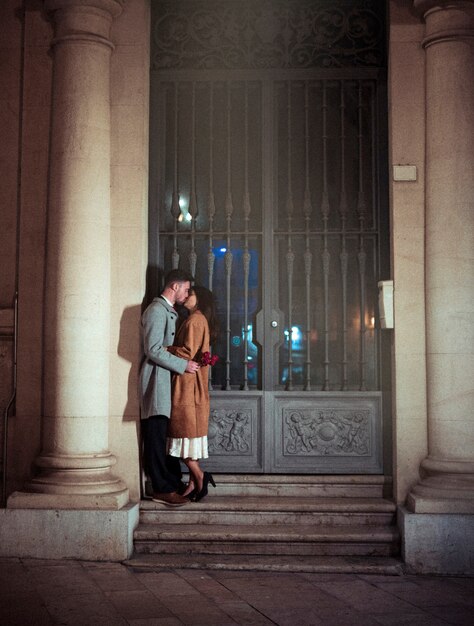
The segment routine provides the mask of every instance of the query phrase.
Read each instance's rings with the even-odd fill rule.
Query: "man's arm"
[[[143,335],[143,344],[145,356],[156,364],[169,370],[181,374],[188,370],[188,361],[170,353],[163,344],[167,318],[167,313],[164,307],[160,306],[152,306],[147,309],[143,315],[142,319]],[[192,368],[191,371],[196,371]]]

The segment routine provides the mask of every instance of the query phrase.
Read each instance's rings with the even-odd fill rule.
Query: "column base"
[[[419,514],[411,512],[401,506],[398,511],[398,524],[402,537],[402,555],[408,572],[418,574],[430,574],[474,576],[474,516],[465,514]]]
[[[118,492],[102,494],[57,494],[22,492],[15,492],[8,497],[7,504],[7,509],[35,509],[76,510],[119,510],[126,506],[129,501],[129,490],[126,488]]]
[[[111,473],[110,468],[115,462],[115,457],[108,452],[103,454],[90,455],[41,455],[36,461],[36,465],[40,468],[40,472],[25,485],[24,491],[16,492],[9,497],[6,508],[43,509],[66,509],[71,510],[94,509],[120,509],[129,502],[129,491],[126,485],[122,480]]]
[[[419,513],[474,514],[474,463],[467,461],[449,461],[435,459],[428,457],[421,464],[422,479],[417,485],[413,487],[407,498],[407,509],[412,512]]]
[[[130,557],[133,551],[133,532],[138,524],[139,504],[129,504],[119,510],[60,510],[56,508],[47,510],[0,508],[0,557],[7,557],[53,559],[73,559],[97,561],[121,561]]]

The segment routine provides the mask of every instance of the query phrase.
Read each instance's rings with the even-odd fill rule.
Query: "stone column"
[[[109,34],[113,18],[121,13],[123,0],[46,0],[45,7],[54,24],[54,38],[52,42],[53,72],[45,305],[44,359],[44,401],[42,450],[36,461],[40,473],[25,487],[28,493],[14,494],[8,503],[11,508],[117,509],[128,503],[128,488],[110,472],[115,460],[108,450],[110,323],[110,133],[109,63],[113,47]]]
[[[408,509],[418,513],[474,513],[474,326],[473,322],[474,300],[473,262],[474,240],[474,0],[415,0],[415,7],[422,12],[426,25],[423,45],[426,56],[426,220],[425,279],[428,424],[428,456],[421,464],[421,482],[413,488],[408,499]]]

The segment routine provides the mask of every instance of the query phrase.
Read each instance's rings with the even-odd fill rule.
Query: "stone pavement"
[[[354,574],[312,574],[227,571],[177,570],[152,573],[132,571],[120,563],[110,563],[21,559],[0,559],[0,626],[59,625],[97,626],[105,625],[157,626],[255,624],[353,626],[408,625],[417,626],[474,625],[474,579],[447,577],[358,575]]]

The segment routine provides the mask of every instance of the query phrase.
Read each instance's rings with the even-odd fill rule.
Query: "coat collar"
[[[160,295],[156,300],[162,304],[167,310],[168,311],[172,313],[177,313],[175,308],[168,303],[164,297]]]

